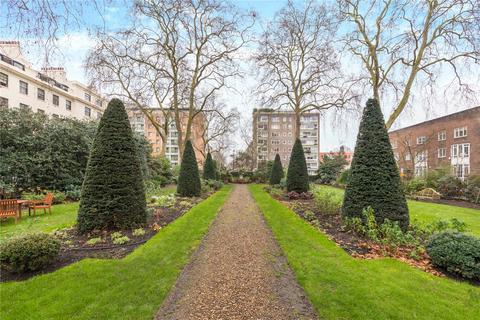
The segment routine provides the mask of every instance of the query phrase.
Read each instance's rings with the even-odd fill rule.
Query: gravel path
[[[176,319],[180,320],[195,319],[316,319],[313,309],[300,286],[296,282],[293,274],[271,232],[266,225],[254,201],[245,185],[237,185],[215,220],[190,262],[185,268],[157,314],[156,319]]]

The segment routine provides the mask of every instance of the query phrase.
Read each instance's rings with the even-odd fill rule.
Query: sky
[[[52,65],[65,67],[68,79],[88,83],[83,64],[90,49],[96,44],[92,31],[97,27],[108,26],[109,30],[121,29],[129,24],[129,13],[123,1],[114,2],[112,6],[101,10],[102,16],[101,18],[96,10],[89,9],[83,12],[82,25],[61,36],[58,41],[59,51],[52,59]],[[329,151],[337,149],[341,145],[345,145],[350,148],[354,148],[359,123],[360,113],[348,114],[341,114],[333,110],[322,113],[320,145],[321,151]],[[448,114],[475,106],[463,103],[461,97],[451,96],[447,103],[443,97],[425,97],[429,94],[422,92],[422,88],[415,88],[414,94],[421,97],[415,100],[415,107],[408,107],[395,124],[395,129]],[[267,107],[273,106],[260,106],[258,100],[251,92],[256,88],[258,75],[255,66],[249,62],[242,61],[241,66],[244,73],[244,78],[234,80],[231,84],[234,90],[224,90],[220,97],[229,108],[238,108],[243,118],[251,118],[252,108]],[[255,30],[260,31],[268,27],[267,22],[273,18],[275,13],[284,5],[286,1],[267,0],[240,0],[233,3],[246,10],[255,10],[259,18]],[[38,68],[42,66],[42,60],[34,46],[24,46],[23,52],[27,57]],[[445,77],[440,76],[439,85],[447,88],[448,84],[447,80],[450,70],[445,70]],[[343,63],[351,68],[353,61],[345,59]],[[363,97],[361,101],[360,110],[369,97]],[[241,144],[239,137],[234,139],[236,144]],[[238,150],[245,146],[238,145],[234,148]],[[28,39],[18,39],[22,42],[28,42]],[[0,12],[2,8],[0,4]]]

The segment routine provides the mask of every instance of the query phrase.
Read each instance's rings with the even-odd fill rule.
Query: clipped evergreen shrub
[[[444,268],[450,272],[455,273],[463,277],[471,279],[480,280],[480,239],[462,233],[454,232],[444,232],[435,234],[432,236],[427,245],[427,252],[431,259],[434,265]]]
[[[146,222],[146,202],[140,162],[128,117],[122,101],[118,99],[112,99],[108,105],[99,123],[88,162],[82,189],[80,206],[77,221],[78,230],[83,234],[92,230],[119,229],[126,229],[140,226]]]
[[[212,158],[210,153],[208,153],[204,164],[203,177],[206,180],[216,180],[216,169]]]
[[[404,232],[409,224],[409,213],[405,197],[403,193],[399,174],[381,110],[378,102],[374,99],[369,99],[364,110],[360,126],[350,172],[349,182],[346,188],[342,209],[342,215],[349,218],[356,217],[363,219],[362,210],[368,207],[372,207],[375,213],[376,222],[380,225],[387,219],[393,222],[398,222]]]
[[[196,159],[192,144],[190,140],[186,140],[185,147],[182,159],[178,181],[177,190],[177,194],[184,197],[189,197],[200,196],[201,192],[201,183]]]
[[[270,185],[275,185],[280,184],[281,180],[284,176],[283,168],[279,154],[276,154],[272,168],[270,176]]]
[[[307,167],[303,147],[301,141],[297,138],[292,149],[287,175],[287,191],[289,192],[294,191],[300,193],[309,191],[309,180]]]

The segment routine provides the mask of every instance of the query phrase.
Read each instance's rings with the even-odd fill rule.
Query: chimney
[[[0,40],[0,52],[5,55],[12,59],[19,60],[23,60],[20,47],[20,41],[14,40]]]
[[[50,77],[60,82],[65,82],[66,80],[66,73],[64,68],[62,67],[42,67],[41,69],[42,73],[43,73],[49,77]]]

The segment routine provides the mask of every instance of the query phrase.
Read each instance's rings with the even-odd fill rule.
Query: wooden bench
[[[50,214],[51,214],[51,206],[53,202],[53,194],[51,193],[47,193],[47,194],[43,200],[35,200],[29,201],[28,210],[29,208],[29,216],[33,208],[34,217],[36,213],[36,209],[43,209],[45,215],[46,213],[46,209],[48,209]]]
[[[14,217],[15,221],[15,225],[17,223],[19,216],[19,205],[16,199],[6,199],[4,200],[0,200],[0,218],[13,217]]]

